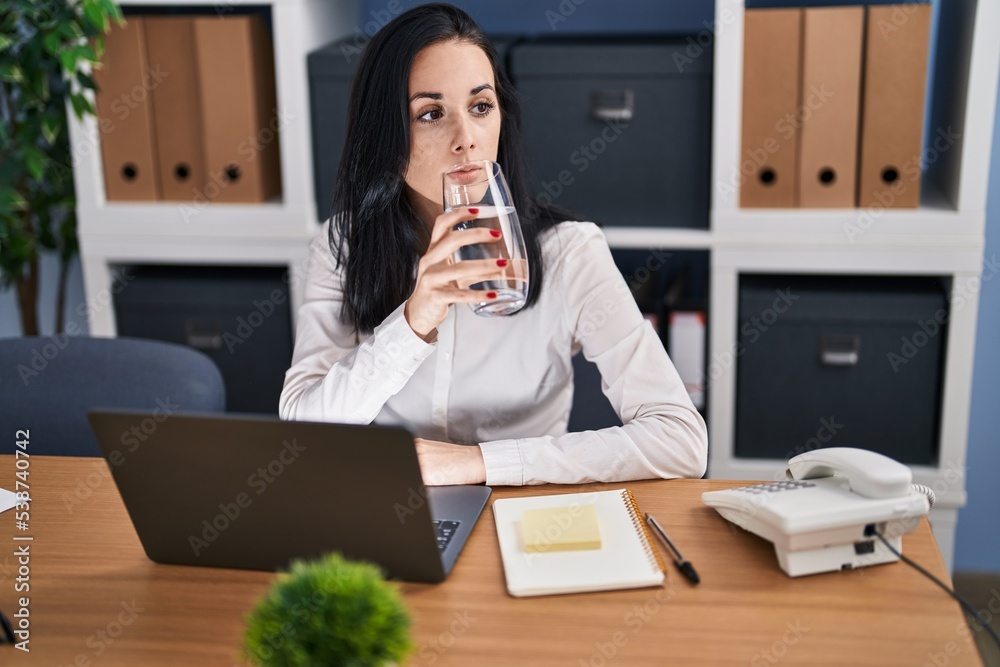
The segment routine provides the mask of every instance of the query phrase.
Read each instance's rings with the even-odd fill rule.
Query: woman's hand
[[[479,447],[453,444],[416,438],[416,449],[425,486],[468,484],[477,484],[486,482],[486,472],[482,453]]]
[[[452,262],[452,255],[460,247],[471,244],[496,242],[500,240],[500,231],[477,227],[455,231],[452,227],[463,221],[476,219],[479,210],[473,207],[445,212],[436,218],[427,251],[419,261],[415,287],[404,308],[404,316],[415,333],[426,340],[437,327],[446,318],[448,309],[453,303],[479,303],[490,297],[481,290],[461,289],[456,284],[471,284],[504,277],[503,270],[495,259]]]

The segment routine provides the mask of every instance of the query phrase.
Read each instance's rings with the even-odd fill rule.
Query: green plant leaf
[[[48,73],[44,71],[38,73],[32,87],[37,99],[43,102],[49,100],[51,92],[49,82]]]
[[[63,51],[59,54],[60,64],[64,72],[75,72],[78,59],[77,48],[71,48]]]
[[[81,57],[92,63],[100,62],[100,59],[97,55],[93,47],[89,43],[85,43],[77,47]]]
[[[94,27],[102,33],[106,32],[108,28],[108,22],[104,12],[97,0],[83,0],[83,12],[85,16],[91,23]]]
[[[13,211],[22,211],[26,209],[27,203],[18,191],[10,187],[0,188],[0,210]]]
[[[99,4],[107,16],[121,26],[124,22],[124,18],[120,7],[112,0],[98,0]]]
[[[62,42],[61,36],[58,31],[53,31],[46,34],[42,41],[44,47],[47,52],[52,55],[58,55],[61,48]]]
[[[90,74],[82,71],[77,71],[76,77],[82,88],[96,91],[97,87],[95,82]]]
[[[343,559],[339,554],[329,554],[317,560],[293,562],[290,572],[279,575],[269,591],[248,616],[244,640],[244,652],[253,663],[264,667],[320,665],[351,665],[357,667],[373,667],[399,661],[413,649],[409,632],[410,620],[397,587],[385,581],[376,565]]]
[[[87,114],[93,114],[94,110],[88,99],[82,93],[71,93],[71,103],[75,114],[80,120]]]
[[[2,63],[0,66],[0,80],[16,83],[20,83],[24,80],[24,76],[20,66],[15,63]]]
[[[14,42],[13,38],[8,35],[4,33],[0,33],[0,52],[10,47]]]
[[[44,154],[32,146],[25,146],[23,149],[27,168],[32,177],[37,181],[41,180],[44,172],[45,158]]]
[[[83,37],[84,33],[79,24],[75,21],[63,23],[59,26],[58,33],[64,37],[69,41],[73,42]]]
[[[46,114],[42,119],[42,132],[48,145],[53,145],[56,141],[61,128],[61,118],[56,114]]]

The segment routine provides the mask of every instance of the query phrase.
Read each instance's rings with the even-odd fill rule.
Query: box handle
[[[631,121],[634,114],[634,93],[632,89],[625,89],[621,90],[601,90],[592,92],[592,114],[595,119],[602,121],[612,120],[625,121]]]
[[[223,339],[222,335],[223,329],[221,321],[217,319],[199,318],[195,319],[187,319],[184,324],[186,345],[199,350],[216,350],[222,347]]]
[[[836,334],[821,335],[820,346],[820,356],[822,364],[832,366],[855,366],[859,363],[860,336],[856,335]]]

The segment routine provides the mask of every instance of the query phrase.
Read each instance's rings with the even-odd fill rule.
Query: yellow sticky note
[[[588,504],[536,509],[523,510],[521,526],[525,551],[540,553],[558,551],[600,549],[602,544],[595,506]]]

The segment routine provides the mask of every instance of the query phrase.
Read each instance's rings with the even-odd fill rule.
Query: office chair
[[[223,412],[225,408],[225,390],[221,373],[213,362],[202,353],[181,345],[146,339],[73,337],[53,336],[0,339],[0,453],[12,453],[17,430],[29,430],[29,454],[88,456],[100,456],[101,452],[87,420],[87,411],[96,408],[146,409],[166,416],[177,411]]]

